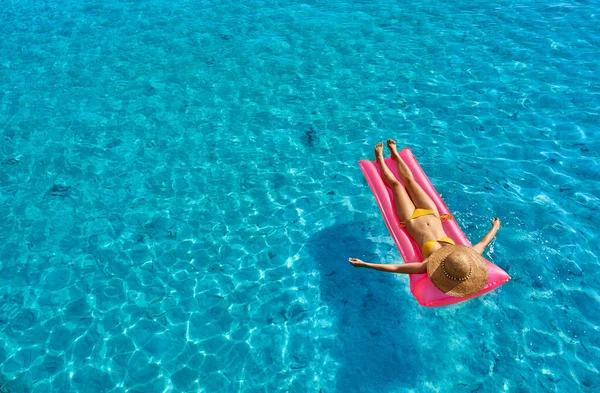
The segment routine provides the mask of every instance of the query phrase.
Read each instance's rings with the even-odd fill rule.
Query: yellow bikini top
[[[455,245],[455,242],[450,238],[446,237],[442,237],[442,238],[435,240],[431,240],[424,242],[424,243],[421,250],[424,257],[426,257],[430,255],[438,242],[446,243],[448,244]]]
[[[415,209],[412,215],[409,219],[409,221],[422,216],[431,215],[435,215],[437,214],[433,211],[428,209],[416,208],[418,209]],[[439,216],[439,217],[442,222],[453,218],[454,217],[450,214],[443,214]],[[402,227],[406,227],[406,222],[402,221],[400,221],[400,226]]]

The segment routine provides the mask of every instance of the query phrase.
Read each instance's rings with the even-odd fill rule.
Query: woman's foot
[[[383,155],[382,153],[383,149],[383,145],[382,142],[380,142],[375,145],[375,154],[376,160],[383,159]]]
[[[375,152],[376,160],[381,170],[381,174],[383,179],[385,183],[388,187],[393,188],[400,185],[400,182],[396,179],[394,174],[390,170],[385,162],[383,155],[383,144],[380,142],[375,145]]]
[[[390,139],[388,139],[387,142],[388,149],[389,149],[391,154],[391,158],[394,160],[396,160],[400,159],[399,153],[397,151],[396,143],[394,140]]]

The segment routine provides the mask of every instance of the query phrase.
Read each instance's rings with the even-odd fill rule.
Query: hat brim
[[[485,261],[482,257],[469,247],[460,245],[447,245],[436,251],[428,257],[427,268],[427,272],[433,284],[441,291],[449,296],[458,297],[466,297],[475,294],[483,289],[488,279],[488,270]],[[468,280],[461,281],[456,281],[446,277],[443,270],[442,263],[450,254],[457,251],[463,253],[468,253],[471,260],[472,273]]]

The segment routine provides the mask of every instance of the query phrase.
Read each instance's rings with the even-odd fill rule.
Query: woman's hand
[[[364,267],[364,262],[362,260],[355,258],[349,258],[349,263],[356,267]]]
[[[482,255],[485,249],[491,242],[495,236],[501,225],[501,222],[499,218],[493,218],[491,223],[493,227],[489,231],[480,241],[480,242],[473,246],[473,250]]]
[[[500,219],[496,217],[492,219],[492,228],[499,229],[501,225],[501,223]]]

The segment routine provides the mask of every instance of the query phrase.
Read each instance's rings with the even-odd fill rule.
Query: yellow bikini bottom
[[[436,243],[440,242],[449,244],[454,245],[455,243],[453,240],[447,237],[443,237],[436,240],[430,240],[425,242],[422,247],[422,253],[424,257],[432,253],[436,245]],[[412,220],[419,217],[427,215],[436,215],[436,213],[428,209],[416,208],[409,220]],[[440,219],[442,222],[453,218],[451,214],[445,214],[440,216]],[[401,227],[406,227],[406,222],[400,222]]]
[[[422,249],[421,251],[424,257],[426,257],[430,255],[433,251],[433,249],[436,245],[436,243],[440,242],[455,245],[455,242],[451,239],[447,237],[442,237],[442,238],[435,240],[431,240],[427,241],[423,244]]]

